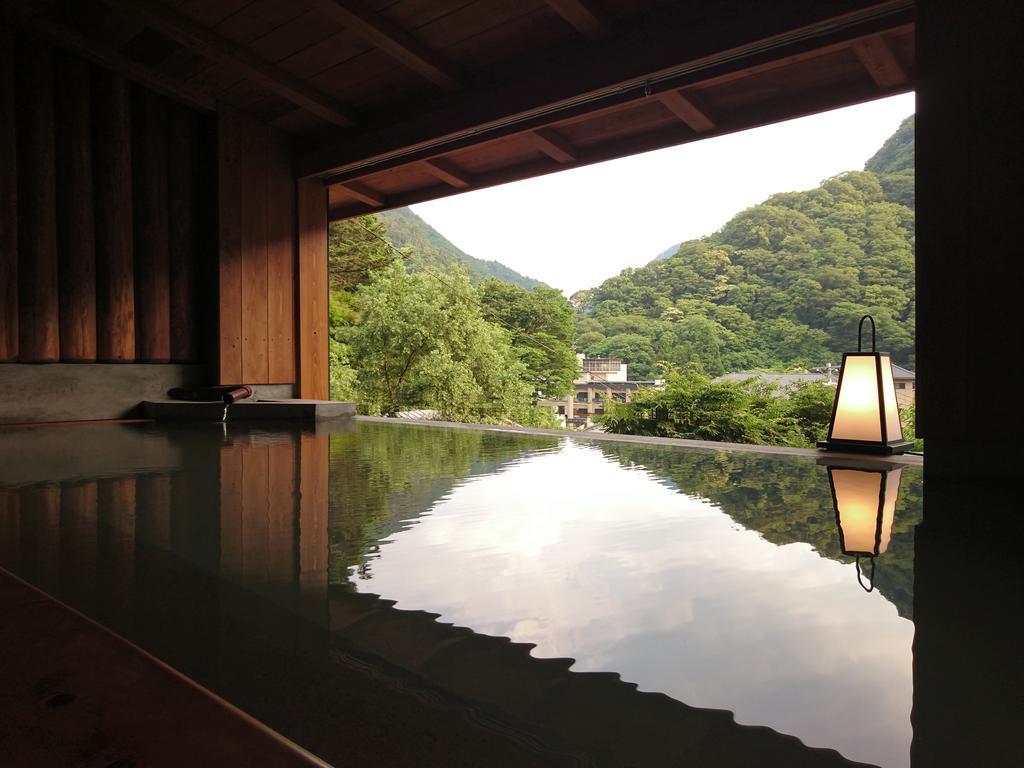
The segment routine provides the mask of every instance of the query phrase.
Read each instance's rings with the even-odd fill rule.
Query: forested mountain
[[[408,207],[379,213],[378,218],[384,223],[388,239],[398,247],[410,246],[417,256],[408,266],[414,271],[418,264],[425,264],[431,267],[446,270],[453,264],[462,265],[474,283],[489,277],[527,288],[543,285],[540,281],[527,277],[496,261],[478,259],[467,254],[452,243]]]
[[[915,292],[913,182],[913,118],[908,118],[867,164],[868,170],[843,173],[808,191],[779,193],[737,215],[719,231],[705,238],[683,242],[672,257],[625,271],[596,287],[573,296],[577,310],[577,347],[581,352],[625,358],[633,378],[653,378],[661,360],[683,368],[695,362],[709,375],[758,368],[793,369],[838,362],[842,352],[856,348],[857,323],[862,314],[874,315],[882,350],[891,352],[895,362],[914,368]]]
[[[888,200],[914,208],[915,204],[914,192],[915,132],[915,117],[912,115],[904,120],[894,135],[887,140],[882,147],[865,165],[865,170],[877,175]]]
[[[679,248],[682,243],[676,243],[660,253],[655,257],[652,261],[664,260],[670,258],[675,255]]]

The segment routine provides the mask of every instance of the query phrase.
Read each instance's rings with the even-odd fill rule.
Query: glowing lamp
[[[861,320],[858,329],[858,352],[844,352],[827,440],[818,442],[818,447],[825,450],[892,455],[906,452],[912,444],[904,440],[896,398],[890,354],[875,352],[875,326],[872,318],[866,314]],[[861,338],[865,320],[871,323],[871,352],[863,352]]]
[[[858,581],[867,592],[872,591],[874,579],[874,558],[885,553],[890,540],[899,491],[902,468],[886,465],[882,468],[862,468],[852,465],[828,465],[828,473],[842,554],[856,558]],[[862,557],[871,558],[870,586],[865,586],[861,576],[860,561]]]

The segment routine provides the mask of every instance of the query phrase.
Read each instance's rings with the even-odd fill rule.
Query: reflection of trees
[[[329,577],[332,584],[348,584],[350,567],[365,567],[382,541],[409,526],[410,522],[426,512],[461,480],[470,476],[495,472],[503,465],[526,454],[556,448],[560,439],[466,429],[446,429],[361,423],[355,432],[331,435],[330,468]]]
[[[605,455],[625,466],[638,466],[665,480],[671,481],[680,492],[709,499],[745,528],[759,532],[765,539],[776,545],[804,542],[811,545],[821,556],[842,562],[853,562],[840,552],[836,522],[825,468],[808,461],[778,459],[738,452],[708,453],[602,442],[597,444]],[[913,529],[921,521],[922,499],[921,472],[907,468],[903,473],[891,540],[887,552],[878,559],[875,582],[878,589],[897,609],[901,616],[913,618]]]

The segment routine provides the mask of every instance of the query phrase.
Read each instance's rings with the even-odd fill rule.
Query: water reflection
[[[887,599],[850,590],[851,566],[841,561],[835,545],[835,521],[825,471],[810,464],[804,476],[798,462],[657,450],[660,478],[632,451],[608,444],[597,446],[565,442],[557,450],[537,453],[456,484],[412,526],[398,532],[374,556],[372,581],[356,585],[397,601],[398,606],[436,611],[446,621],[536,645],[534,656],[574,658],[576,670],[615,671],[644,690],[661,691],[692,705],[730,709],[740,722],[766,725],[815,745],[833,747],[850,758],[886,765],[906,765],[909,758],[913,627]],[[735,505],[736,488],[721,486],[731,503],[720,507],[695,494],[689,478],[719,482],[722,474],[742,476],[751,504]],[[759,519],[782,546],[767,540],[752,523]]]
[[[383,658],[408,687],[422,683],[473,704],[511,729],[535,729],[524,739],[551,760],[613,754],[618,761],[644,765],[671,764],[688,755],[778,755],[779,763],[846,764],[833,753],[812,751],[768,731],[737,728],[723,709],[742,723],[765,725],[854,759],[905,766],[910,743],[913,528],[920,516],[920,476],[907,471],[875,594],[849,589],[853,562],[839,551],[826,471],[811,462],[743,454],[701,453],[610,443],[591,444],[503,433],[369,424],[335,435],[214,424],[188,427],[108,427],[99,431],[54,430],[17,443],[22,460],[0,463],[0,564],[92,615],[328,759],[342,759],[351,746],[337,727],[338,716],[369,718],[375,708],[353,713],[354,671]],[[60,484],[41,482],[40,460],[60,449]],[[630,686],[611,676],[567,675],[570,662],[574,671],[617,672]],[[98,439],[121,463],[95,457]],[[0,435],[0,451],[8,460],[16,454]],[[490,640],[486,635],[532,644],[533,648]],[[643,696],[632,685],[672,696]]]

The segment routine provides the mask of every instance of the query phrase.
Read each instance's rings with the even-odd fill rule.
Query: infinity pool
[[[499,717],[504,697],[527,714],[544,708],[539,698],[528,705],[484,681],[493,669],[478,667],[459,683],[443,650],[426,654],[415,632],[432,632],[439,649],[451,647],[450,631],[464,649],[491,636],[529,645],[533,659],[566,659],[573,673],[617,673],[622,690],[659,693],[698,710],[727,710],[740,725],[763,726],[858,762],[896,767],[909,765],[912,694],[913,531],[921,516],[921,468],[904,467],[887,551],[877,559],[872,592],[861,588],[853,560],[842,555],[827,471],[810,458],[692,450],[619,442],[361,422],[346,431],[323,435],[291,429],[253,430],[219,425],[57,427],[0,435],[0,564],[123,634],[329,760],[332,756],[330,694],[318,697],[318,714],[299,717],[312,678],[326,688],[339,651],[385,662],[433,689],[458,689],[459,702],[488,699],[486,710]],[[320,656],[306,646],[287,673],[267,660],[283,652],[273,639],[312,626],[328,632],[333,650]],[[636,765],[676,764],[677,754],[634,754]]]

